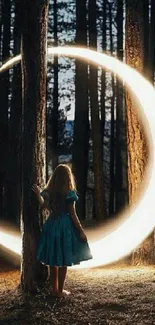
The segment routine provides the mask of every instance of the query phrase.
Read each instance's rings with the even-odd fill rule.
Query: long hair
[[[63,164],[59,164],[55,169],[52,175],[49,179],[46,185],[45,190],[47,190],[49,194],[49,203],[51,207],[54,211],[58,210],[64,205],[66,196],[69,191],[72,190],[76,190],[76,184],[75,179],[70,167],[67,165]]]

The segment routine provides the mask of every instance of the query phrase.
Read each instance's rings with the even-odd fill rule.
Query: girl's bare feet
[[[70,291],[64,290],[62,292],[60,291],[53,291],[52,289],[52,296],[55,297],[61,297],[68,296],[72,293]]]
[[[59,293],[63,296],[68,296],[72,293],[70,291],[64,290],[63,291]]]

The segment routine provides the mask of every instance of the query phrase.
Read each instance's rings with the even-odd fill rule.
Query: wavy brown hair
[[[66,196],[69,191],[72,190],[76,190],[76,184],[75,179],[70,167],[67,165],[63,164],[59,164],[55,169],[52,175],[49,179],[46,185],[45,190],[47,190],[49,194],[49,203],[51,207],[54,211],[58,210],[64,205]]]

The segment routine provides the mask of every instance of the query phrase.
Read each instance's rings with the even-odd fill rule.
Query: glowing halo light
[[[21,239],[17,236],[11,235],[5,232],[0,231],[0,245],[1,245],[10,250],[19,255],[21,254]]]
[[[154,199],[155,195],[155,168],[153,168],[155,161],[155,92],[153,86],[135,70],[115,58],[105,54],[84,48],[73,47],[69,47],[52,47],[48,48],[48,57],[58,54],[57,55],[81,58],[107,69],[108,69],[117,74],[126,84],[130,88],[131,92],[135,97],[139,103],[141,115],[141,118],[145,127],[148,142],[150,149],[150,155],[145,179],[147,179],[147,184],[143,185],[145,190],[140,200],[134,209],[128,210],[124,213],[122,224],[109,234],[103,238],[94,242],[90,243],[91,250],[93,255],[93,259],[82,263],[74,268],[97,267],[95,266],[105,265],[114,262],[127,255],[141,243],[149,234],[153,229],[155,225]],[[0,68],[0,73],[17,63],[21,60],[21,56],[20,55],[10,60]],[[19,240],[20,253],[21,251],[21,241]],[[146,126],[144,120],[146,121],[147,127]]]

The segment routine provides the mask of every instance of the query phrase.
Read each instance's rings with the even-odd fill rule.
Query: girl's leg
[[[58,293],[58,267],[50,267],[50,277],[52,285],[52,288],[53,294]]]
[[[69,295],[70,293],[69,291],[65,290],[63,290],[64,285],[67,273],[67,267],[65,266],[63,267],[59,267],[58,274],[58,288],[60,295],[67,294],[65,295]]]

